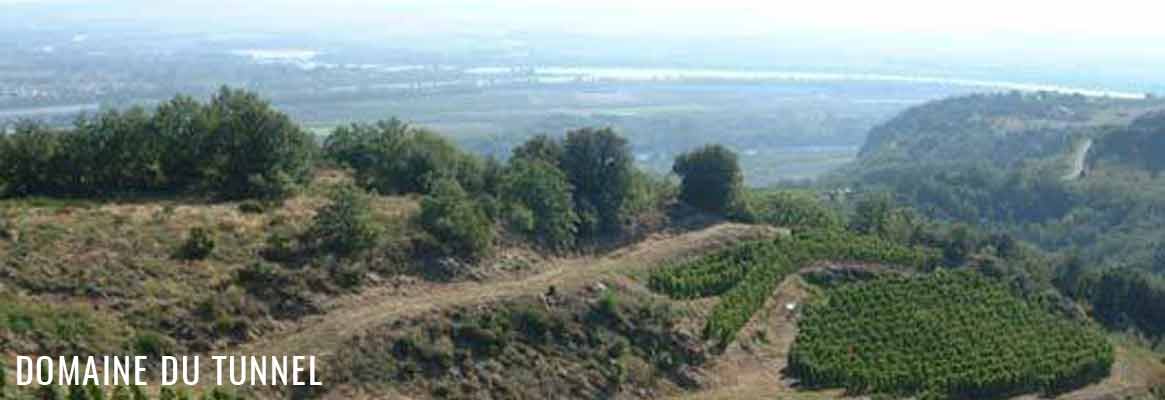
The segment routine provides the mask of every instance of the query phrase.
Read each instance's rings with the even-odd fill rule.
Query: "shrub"
[[[208,257],[213,251],[215,247],[215,241],[211,232],[204,228],[196,227],[189,230],[186,241],[182,245],[176,252],[176,257],[185,260],[202,260]]]
[[[597,315],[607,320],[613,321],[617,321],[621,319],[619,304],[619,300],[616,294],[612,290],[607,290],[602,295],[596,305],[596,309]]]
[[[136,334],[131,340],[131,347],[134,354],[148,356],[154,359],[158,359],[162,356],[172,354],[175,348],[174,342],[170,339],[157,333],[150,332]]]
[[[116,386],[112,391],[111,400],[131,400],[131,395],[129,389],[125,386]]]
[[[91,384],[85,387],[88,394],[88,398],[92,400],[105,400],[106,396],[104,390],[99,386],[95,384]]]
[[[680,197],[682,201],[702,210],[714,213],[726,214],[738,208],[740,204],[743,184],[743,175],[739,166],[737,155],[730,150],[720,145],[708,145],[676,157],[672,170],[683,179]]]
[[[832,228],[841,226],[841,220],[837,213],[825,206],[810,194],[785,191],[750,192],[745,201],[746,209],[742,218],[748,221],[792,228]]]
[[[519,217],[519,229],[524,233],[536,239],[540,244],[555,250],[566,250],[574,245],[578,219],[573,208],[572,191],[565,175],[556,167],[541,161],[530,161],[518,160],[513,163],[503,179],[501,193],[511,215]]]
[[[315,251],[347,256],[366,250],[374,246],[380,233],[371,218],[372,214],[369,196],[357,188],[350,186],[343,186],[329,196],[331,203],[320,210],[315,217],[312,225],[306,233],[303,241]]]
[[[493,224],[484,213],[454,179],[445,178],[437,181],[434,185],[433,192],[422,200],[420,218],[421,227],[438,242],[441,251],[445,255],[470,259],[477,259],[488,254],[491,248],[494,236]]]

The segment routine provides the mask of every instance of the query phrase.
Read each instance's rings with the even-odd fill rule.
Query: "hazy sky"
[[[1159,1],[1139,0],[1078,1],[1064,0],[986,0],[964,1],[920,0],[808,0],[790,1],[768,0],[597,0],[575,1],[503,0],[486,1],[453,0],[129,0],[0,0],[0,7],[18,7],[29,4],[58,6],[61,13],[110,17],[112,12],[123,18],[169,17],[213,23],[218,18],[265,16],[254,23],[290,27],[310,21],[328,24],[349,24],[353,27],[414,30],[423,29],[446,32],[491,30],[604,34],[627,34],[758,35],[795,30],[902,33],[907,32],[969,36],[992,34],[1045,34],[1095,38],[1112,37],[1165,38],[1165,25],[1158,21],[1165,8]]]

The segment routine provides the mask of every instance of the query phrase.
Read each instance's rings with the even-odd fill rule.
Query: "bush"
[[[135,355],[147,356],[155,359],[159,359],[163,356],[172,354],[176,347],[174,341],[155,332],[146,332],[135,335],[130,342],[131,348]]]
[[[131,400],[131,395],[129,389],[125,386],[116,386],[112,391],[111,400]]]
[[[744,214],[740,217],[747,221],[783,227],[798,228],[833,228],[841,226],[841,220],[837,213],[827,207],[815,198],[813,194],[784,191],[762,191],[750,193],[746,197]]]
[[[534,238],[542,245],[555,250],[564,250],[573,247],[577,230],[578,218],[573,208],[572,191],[565,175],[557,167],[542,161],[532,161],[516,160],[502,180],[501,194],[511,216],[518,216],[519,228],[522,232]]]
[[[185,260],[202,260],[210,256],[215,247],[215,241],[211,232],[204,228],[196,227],[189,230],[186,241],[182,245],[176,252],[176,257]]]
[[[315,251],[346,256],[352,255],[373,247],[380,233],[372,220],[372,213],[369,196],[357,188],[350,186],[343,186],[329,196],[331,203],[320,210],[314,218],[312,225],[305,234],[303,242]]]
[[[740,206],[743,183],[743,175],[739,166],[737,155],[730,150],[720,145],[708,145],[676,157],[672,170],[683,179],[680,197],[682,201],[705,211],[721,214],[728,214]]]
[[[420,224],[427,233],[437,240],[440,251],[445,255],[473,260],[483,257],[490,252],[494,237],[493,224],[484,213],[454,179],[444,178],[435,182],[433,192],[422,200],[420,218]]]

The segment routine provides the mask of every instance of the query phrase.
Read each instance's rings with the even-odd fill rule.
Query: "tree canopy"
[[[743,177],[736,154],[722,145],[715,144],[704,146],[690,152],[682,154],[676,158],[673,170],[682,180],[680,199],[693,206],[709,212],[724,214],[734,210],[740,206],[743,188]]]

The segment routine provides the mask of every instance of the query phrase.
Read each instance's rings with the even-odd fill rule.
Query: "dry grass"
[[[297,232],[306,228],[318,208],[327,202],[326,195],[336,184],[345,180],[344,173],[323,173],[300,195],[265,213],[247,213],[240,211],[238,202],[212,203],[178,198],[120,201],[25,199],[0,201],[0,220],[8,221],[0,238],[0,289],[19,293],[33,302],[60,303],[82,303],[91,305],[93,313],[137,328],[154,329],[162,319],[172,319],[189,312],[209,298],[220,295],[218,289],[232,281],[237,270],[260,259],[258,251],[265,246],[266,237],[274,230]],[[404,226],[403,221],[418,211],[418,200],[405,197],[375,197],[373,207],[375,221],[384,226]],[[216,246],[212,254],[204,260],[186,262],[172,256],[194,226],[212,231]]]
[[[306,318],[284,332],[274,333],[261,340],[244,345],[234,351],[244,354],[294,354],[307,352],[324,356],[330,355],[344,340],[385,322],[458,305],[488,303],[516,297],[543,294],[551,285],[560,290],[569,290],[612,279],[634,270],[652,267],[664,261],[749,239],[775,235],[772,229],[738,224],[721,224],[702,230],[673,235],[669,234],[656,235],[636,244],[604,256],[555,259],[534,268],[533,274],[522,279],[448,283],[417,282],[410,286],[395,287],[386,285],[340,299],[333,304],[331,312]]]

